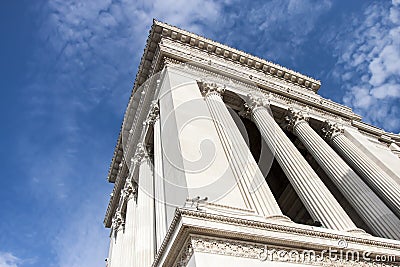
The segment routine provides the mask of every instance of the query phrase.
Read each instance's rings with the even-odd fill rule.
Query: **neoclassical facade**
[[[134,266],[323,266],[400,266],[400,135],[391,133],[365,123],[350,108],[321,97],[318,93],[320,82],[297,72],[158,21],[154,21],[149,34],[111,163],[108,179],[114,186],[104,221],[105,226],[111,229],[107,267]]]

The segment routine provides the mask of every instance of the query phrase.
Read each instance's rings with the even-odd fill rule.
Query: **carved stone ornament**
[[[203,96],[205,97],[211,94],[216,94],[220,96],[224,93],[225,89],[225,87],[221,87],[219,86],[215,83],[211,83],[203,82],[202,85],[203,85],[202,92]]]
[[[146,125],[147,124],[151,125],[155,123],[155,122],[159,117],[159,106],[157,101],[153,101],[151,105],[150,110],[148,117],[146,121]]]
[[[314,266],[338,266],[342,267],[351,266],[399,266],[397,265],[389,265],[390,262],[382,262],[382,263],[374,261],[358,260],[346,258],[346,251],[340,248],[333,250],[334,254],[326,253],[317,250],[310,254],[310,250],[304,250],[292,248],[274,246],[248,242],[227,240],[202,237],[193,237],[191,241],[191,251],[244,258],[258,260],[262,262],[268,261],[271,262],[284,262],[291,265],[300,264]]]
[[[124,219],[120,211],[117,211],[114,216],[113,220],[112,221],[112,225],[115,230],[119,230],[120,228],[124,226]]]
[[[300,122],[307,122],[309,121],[309,117],[302,111],[297,111],[290,107],[287,112],[287,117],[286,115],[285,120],[287,124],[287,129],[291,131],[292,131],[295,126]]]
[[[136,195],[136,190],[135,186],[130,179],[127,179],[124,186],[123,191],[124,198],[128,199],[128,200],[132,198]]]
[[[324,125],[322,129],[322,133],[324,138],[329,141],[331,140],[338,135],[344,133],[344,129],[337,123],[327,120]]]
[[[139,143],[137,146],[137,148],[135,154],[133,158],[133,163],[136,164],[140,163],[142,160],[148,156],[145,145],[143,143]]]
[[[269,98],[266,97],[262,95],[248,94],[247,97],[245,105],[246,108],[252,111],[253,111],[257,108],[262,107],[269,107],[270,102]]]

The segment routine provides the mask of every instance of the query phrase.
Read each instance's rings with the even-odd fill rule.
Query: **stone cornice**
[[[155,28],[155,32],[160,34],[165,38],[170,38],[175,41],[187,44],[198,49],[206,51],[211,54],[217,55],[227,60],[235,62],[247,67],[263,71],[267,75],[274,76],[291,83],[299,85],[304,88],[312,91],[317,92],[321,85],[320,81],[314,79],[274,63],[254,56],[247,53],[216,42],[209,39],[158,21],[154,21]]]
[[[368,134],[372,137],[374,137],[386,144],[389,145],[392,143],[400,142],[400,134],[389,133],[384,131],[384,130],[375,126],[359,121],[352,121],[352,126],[356,127],[359,131]]]

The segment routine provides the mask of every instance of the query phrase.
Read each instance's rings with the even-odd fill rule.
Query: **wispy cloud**
[[[0,267],[16,267],[21,266],[21,265],[23,262],[23,260],[21,259],[9,252],[1,252],[0,250]]]
[[[219,24],[214,26],[221,30],[214,37],[223,42],[238,48],[246,48],[246,52],[249,52],[281,64],[288,64],[291,66],[302,66],[299,61],[301,54],[303,54],[303,45],[311,39],[310,35],[318,24],[319,19],[331,9],[332,1],[328,0],[321,1],[307,0],[303,1],[295,0],[273,0],[271,1],[252,1],[250,6],[247,1],[233,1],[224,6],[224,13]]]
[[[364,12],[362,17],[352,17],[353,23],[348,26],[351,28],[338,35],[335,41],[336,47],[336,51],[338,58],[337,65],[334,75],[341,80],[346,93],[343,98],[344,104],[351,106],[357,112],[364,116],[364,120],[376,125],[381,125],[387,130],[399,132],[400,128],[400,18],[400,5],[399,1],[394,1],[390,3],[384,1],[374,3],[367,7]]]

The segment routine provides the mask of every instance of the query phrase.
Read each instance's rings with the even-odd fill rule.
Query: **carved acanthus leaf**
[[[118,230],[119,228],[124,226],[124,219],[120,211],[117,211],[114,216],[114,217],[112,221],[112,225],[114,229]]]
[[[151,105],[150,110],[148,117],[145,123],[150,125],[155,123],[155,122],[159,117],[159,106],[157,101],[153,101]]]
[[[128,200],[136,195],[136,188],[134,184],[132,183],[131,179],[127,179],[124,186],[123,191],[124,198]]]
[[[344,130],[342,126],[341,126],[337,123],[327,120],[321,130],[324,138],[329,141],[331,140],[338,135],[344,133]]]
[[[245,105],[245,107],[253,111],[257,108],[260,107],[269,107],[270,102],[270,98],[263,95],[249,94],[248,93]]]
[[[221,96],[222,96],[225,90],[225,87],[218,86],[216,83],[211,83],[203,82],[202,85],[202,92],[203,96],[207,96],[213,93],[218,95]]]
[[[297,111],[291,107],[289,108],[288,109],[287,114],[285,118],[287,125],[287,129],[291,131],[292,131],[295,126],[300,122],[308,122],[309,118],[303,111]]]

